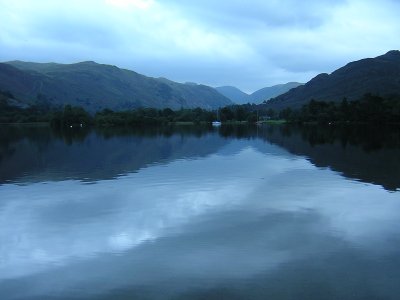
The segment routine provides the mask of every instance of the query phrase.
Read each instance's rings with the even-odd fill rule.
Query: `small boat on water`
[[[221,126],[221,121],[217,121],[219,120],[219,108],[217,111],[217,120],[212,122],[212,126],[216,126],[215,127]]]
[[[219,121],[213,121],[212,124],[212,126],[219,127],[217,126],[221,126],[221,122]]]

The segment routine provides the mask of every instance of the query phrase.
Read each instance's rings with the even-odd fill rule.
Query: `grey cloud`
[[[190,12],[204,21],[209,21],[216,23],[229,25],[229,30],[233,24],[243,25],[245,23],[252,24],[257,23],[272,27],[291,26],[308,27],[312,28],[320,25],[325,22],[334,9],[339,5],[345,4],[347,0],[342,0],[332,1],[328,0],[318,1],[308,0],[300,2],[295,0],[275,1],[263,1],[259,0],[246,2],[239,0],[227,1],[214,1],[210,0],[185,2],[177,0],[167,0],[166,2],[174,5],[180,9]]]
[[[122,39],[117,32],[106,23],[96,22],[96,23],[83,19],[70,16],[52,16],[48,18],[37,20],[39,19],[32,20],[30,27],[32,34],[38,38],[53,41],[57,41],[63,43],[74,43],[86,46],[108,48],[113,48],[120,43]]]

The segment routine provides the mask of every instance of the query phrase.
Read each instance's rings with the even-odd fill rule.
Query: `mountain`
[[[258,104],[283,94],[287,92],[292,89],[302,85],[302,83],[294,82],[288,82],[290,83],[276,85],[269,87],[263,88],[257,91],[250,95],[250,102]]]
[[[268,107],[276,109],[282,109],[287,107],[298,108],[307,103],[312,99],[323,101],[332,101],[336,102],[340,101],[345,97],[349,100],[355,100],[368,93],[384,96],[391,95],[400,95],[400,51],[392,50],[385,54],[374,58],[363,59],[358,61],[352,62],[330,74],[323,73],[318,75],[307,83],[294,89],[267,102]]]
[[[174,109],[202,107],[208,109],[213,109],[232,104],[230,100],[219,93],[212,88],[204,85],[184,84],[174,82],[167,79],[147,77],[132,71],[109,65],[101,64],[89,61],[72,64],[42,63],[16,61],[0,63],[0,90],[11,92],[14,96],[28,104],[33,104],[39,101],[45,101],[53,105],[63,105],[68,104],[81,106],[92,112],[107,108],[115,110],[131,109],[139,107],[170,108]]]
[[[231,86],[224,86],[220,87],[216,87],[215,89],[220,93],[232,101],[237,104],[245,104],[249,102],[250,98],[248,94],[235,87]]]
[[[278,96],[285,93],[293,88],[303,85],[301,83],[293,82],[288,82],[290,83],[275,85],[276,86],[266,87],[261,89],[251,94],[250,95],[246,93],[235,87],[227,86],[217,87],[216,90],[223,95],[235,103],[238,104],[254,103],[259,104],[274,97]]]

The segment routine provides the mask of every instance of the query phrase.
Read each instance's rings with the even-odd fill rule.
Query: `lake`
[[[390,128],[293,126],[223,127],[218,128],[189,126],[140,129],[77,129],[54,131],[47,127],[3,126],[0,130],[0,299],[304,299],[399,299],[400,288],[400,129]]]

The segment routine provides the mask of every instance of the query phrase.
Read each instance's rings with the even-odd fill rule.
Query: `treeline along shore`
[[[200,108],[173,110],[169,108],[162,109],[144,108],[122,111],[114,111],[107,109],[92,114],[86,111],[81,107],[66,105],[62,107],[54,107],[47,103],[39,102],[34,105],[28,106],[18,105],[18,101],[9,92],[0,92],[0,123],[49,123],[54,127],[73,126],[99,126],[103,127],[122,126],[157,125],[172,123],[210,123],[216,120],[223,122],[245,122],[249,123],[262,122],[273,122],[279,120],[294,123],[371,123],[400,124],[400,96],[381,97],[376,95],[366,94],[361,99],[354,101],[343,100],[339,102],[331,102],[312,100],[297,110],[289,107],[279,111],[275,111],[268,107],[268,103],[259,105],[249,104],[228,106],[212,111]]]

